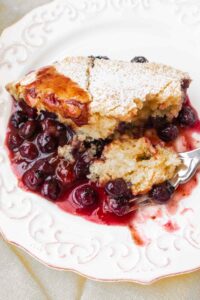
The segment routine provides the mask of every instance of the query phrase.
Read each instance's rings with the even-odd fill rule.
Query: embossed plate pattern
[[[149,283],[159,278],[200,268],[200,204],[198,197],[199,187],[195,189],[191,195],[181,201],[176,214],[172,216],[163,208],[164,216],[157,222],[150,221],[136,223],[138,229],[146,239],[146,246],[140,247],[135,244],[127,227],[105,226],[91,223],[79,217],[64,213],[51,203],[29,193],[25,193],[17,187],[17,181],[11,170],[6,152],[4,148],[4,141],[7,121],[10,113],[11,101],[4,88],[6,83],[39,66],[47,64],[66,55],[88,55],[92,54],[107,55],[113,58],[130,59],[136,55],[144,55],[152,61],[163,62],[188,71],[194,80],[190,89],[190,96],[195,106],[200,110],[199,99],[200,75],[198,67],[200,63],[200,1],[162,0],[87,0],[67,1],[58,0],[34,10],[17,23],[5,30],[0,39],[0,122],[1,126],[0,135],[0,229],[7,240],[20,246],[45,264],[57,268],[73,270],[92,278],[106,280],[120,280],[135,281],[141,283]],[[179,229],[171,233],[163,229],[163,225],[170,220],[176,223]],[[141,212],[142,217],[146,212]]]

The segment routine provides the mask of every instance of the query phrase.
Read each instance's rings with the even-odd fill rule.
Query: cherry
[[[39,127],[37,121],[33,120],[30,120],[28,121],[21,126],[19,130],[19,135],[24,139],[29,139],[33,137],[37,131]]]
[[[18,111],[16,112],[12,115],[10,119],[10,123],[11,127],[15,128],[19,128],[19,126],[27,120],[27,116],[21,111]]]
[[[154,201],[161,204],[164,203],[166,203],[171,197],[174,191],[174,188],[169,181],[165,181],[164,183],[158,185],[154,185],[152,189],[149,194],[151,198],[153,198]]]
[[[56,179],[52,178],[51,179],[47,179],[44,183],[41,189],[41,192],[44,197],[46,197],[51,200],[55,201],[60,196],[61,192],[61,188],[60,184]]]
[[[53,135],[46,132],[39,134],[37,138],[37,142],[40,149],[43,153],[50,153],[54,152],[57,148],[58,143],[56,138]]]
[[[181,127],[190,127],[194,125],[197,120],[197,116],[195,111],[192,107],[188,106],[184,106],[180,112],[178,116],[177,120]]]
[[[44,177],[43,176],[39,170],[29,169],[29,170],[25,172],[22,178],[22,180],[24,184],[27,188],[31,190],[36,191],[43,182],[44,181]]]
[[[106,212],[107,211],[113,213],[118,216],[122,216],[125,215],[130,212],[130,205],[127,199],[122,198],[120,199],[109,198],[106,203],[104,207]]]
[[[179,132],[177,126],[173,124],[169,124],[164,127],[159,128],[157,131],[157,133],[160,139],[166,142],[169,142],[175,140],[177,137]]]
[[[98,199],[96,191],[93,187],[86,184],[86,185],[81,186],[75,189],[73,193],[73,202],[79,206],[79,208],[85,208],[90,207],[97,203]]]
[[[10,132],[8,136],[8,148],[11,150],[13,150],[17,148],[22,144],[23,140],[17,133]]]
[[[24,143],[19,149],[19,151],[21,155],[24,158],[28,158],[26,159],[32,160],[36,159],[39,153],[38,154],[38,150],[36,146],[32,143]]]
[[[128,188],[127,183],[121,178],[120,178],[107,182],[107,184],[105,186],[105,190],[106,192],[109,196],[117,199],[122,198],[130,198],[131,196],[131,192]]]
[[[132,60],[131,58],[131,62],[138,63],[146,63],[149,61],[143,56],[135,56]]]

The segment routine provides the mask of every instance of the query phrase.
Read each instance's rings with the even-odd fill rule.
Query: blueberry
[[[166,117],[161,117],[157,116],[155,117],[151,117],[149,118],[147,123],[148,123],[149,126],[146,127],[156,128],[154,129],[159,129],[164,127],[168,125],[168,121],[167,121]]]
[[[197,116],[195,111],[192,107],[188,106],[184,106],[180,112],[177,119],[178,122],[181,127],[190,127],[194,125],[197,120]]]
[[[157,133],[160,139],[166,142],[174,141],[177,137],[179,132],[177,126],[173,124],[169,124],[164,127],[161,127],[161,128],[157,130]]]
[[[25,158],[30,159],[28,160],[33,160],[37,158],[39,153],[38,154],[38,150],[36,146],[32,143],[24,143],[19,149],[19,151],[22,157]]]
[[[86,178],[89,173],[89,163],[87,161],[87,157],[83,156],[80,156],[77,160],[74,166],[74,173],[76,178],[78,179],[82,179]]]
[[[129,189],[128,188],[127,183],[121,178],[120,178],[107,182],[107,184],[105,186],[105,190],[107,194],[111,197],[116,199],[123,198],[129,198],[131,197],[131,193]]]
[[[8,138],[8,147],[11,151],[12,150],[16,149],[22,144],[23,140],[17,133],[11,133],[13,132],[9,133]]]
[[[23,183],[24,183],[27,188],[33,191],[36,191],[40,186],[43,183],[44,179],[43,175],[37,170],[29,169],[29,170],[25,172],[22,178]]]
[[[37,111],[36,109],[29,106],[23,101],[19,101],[19,106],[22,110],[28,117],[32,118],[32,119],[37,117]]]
[[[128,201],[128,200],[123,198],[119,199],[109,198],[105,206],[105,210],[109,212],[113,213],[118,216],[122,216],[125,215],[130,212],[130,205]]]
[[[40,150],[44,153],[50,153],[54,152],[57,148],[58,144],[57,139],[52,135],[46,132],[39,134],[37,140],[38,145]]]
[[[76,188],[73,194],[73,199],[74,203],[78,205],[80,209],[81,208],[86,208],[91,206],[97,203],[98,199],[96,191],[94,188],[88,185],[83,185],[85,186],[81,186],[77,188]]]
[[[43,196],[48,198],[49,199],[54,201],[59,198],[59,197],[61,193],[61,187],[59,182],[55,179],[51,178],[52,179],[47,179],[44,183],[41,189],[41,192]]]
[[[188,89],[190,84],[190,80],[186,79],[183,79],[181,83],[181,88],[184,90]]]
[[[149,61],[143,56],[135,56],[132,60],[131,58],[131,62],[140,63],[146,63]]]
[[[56,119],[57,118],[56,114],[51,112],[45,111],[42,110],[38,115],[37,119],[40,121],[42,121],[47,118],[52,119]]]
[[[174,188],[169,181],[167,181],[163,183],[158,185],[153,186],[153,187],[149,194],[151,198],[153,198],[154,201],[161,204],[164,203],[166,203],[171,197],[174,191]]]
[[[10,119],[10,123],[11,127],[15,128],[19,128],[19,126],[27,120],[27,116],[21,111],[18,111],[16,112],[12,115]]]
[[[35,134],[36,133],[37,133],[39,127],[37,121],[31,120],[30,120],[26,122],[20,127],[19,131],[19,135],[24,139],[28,139],[32,138]]]
[[[55,171],[54,167],[45,159],[41,159],[39,160],[34,164],[33,169],[35,170],[39,170],[41,174],[45,175],[43,176],[53,175]]]
[[[70,126],[65,126],[65,130],[60,133],[59,138],[59,146],[63,146],[72,142],[74,135],[74,133]]]

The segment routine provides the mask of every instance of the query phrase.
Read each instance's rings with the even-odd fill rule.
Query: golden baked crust
[[[177,171],[177,168],[182,164],[177,154],[173,149],[160,146],[162,145],[153,146],[148,138],[130,139],[130,137],[124,136],[119,139],[115,140],[104,148],[101,158],[93,162],[90,167],[90,173],[89,178],[94,181],[98,181],[103,185],[110,180],[119,178],[123,178],[126,182],[130,183],[131,189],[134,195],[146,193],[150,190],[154,184],[158,184],[170,179],[174,176]]]
[[[97,139],[102,138],[104,139],[111,135],[121,121],[130,122],[136,122],[146,120],[150,115],[157,116],[161,116],[166,115],[169,120],[177,116],[181,108],[184,96],[184,92],[181,85],[184,80],[190,81],[189,75],[166,65],[151,63],[133,63],[121,61],[97,59],[85,57],[68,57],[62,61],[55,63],[51,66],[32,72],[19,81],[7,85],[7,89],[17,100],[22,99],[39,110],[43,109],[55,112],[59,117],[62,122],[72,125],[74,129],[82,140],[88,138]]]

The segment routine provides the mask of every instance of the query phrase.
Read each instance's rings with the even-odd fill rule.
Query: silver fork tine
[[[179,170],[175,177],[170,180],[170,182],[175,189],[181,184],[183,184],[187,182],[193,177],[197,170],[197,169],[200,165],[200,148],[191,151],[179,153],[179,157],[180,157],[183,163],[183,165]],[[156,204],[148,195],[145,195],[139,196],[129,201],[132,205],[130,209],[130,212],[136,210],[141,207],[148,206],[156,205]]]

